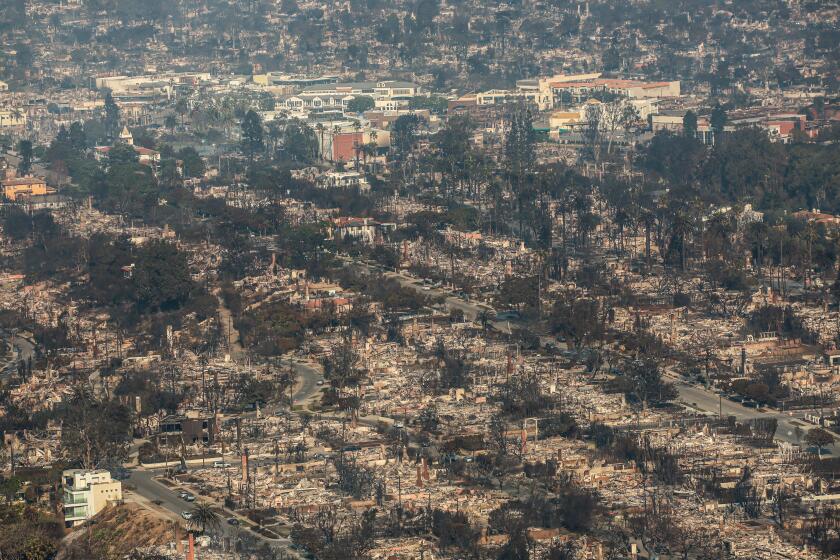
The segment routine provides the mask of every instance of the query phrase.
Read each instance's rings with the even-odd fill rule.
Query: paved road
[[[670,378],[676,381],[676,387],[683,402],[700,410],[717,414],[722,413],[724,417],[733,416],[740,422],[752,419],[763,418],[770,418],[778,420],[778,426],[775,436],[776,440],[794,444],[798,444],[802,441],[797,439],[795,430],[797,426],[806,433],[812,426],[800,421],[787,413],[778,411],[771,411],[763,412],[757,409],[745,407],[701,386],[691,385],[679,380],[675,374],[671,373]]]
[[[722,400],[718,394],[701,386],[691,385],[678,381],[676,385],[682,401],[700,410],[717,414],[721,413],[725,416],[734,416],[739,422],[759,418],[774,418],[779,423],[774,439],[793,444],[801,444],[801,438],[797,438],[796,431],[797,426],[805,433],[812,427],[805,422],[799,421],[793,416],[779,411],[772,411],[764,412],[744,406],[724,398]],[[490,309],[487,305],[468,302],[444,290],[423,290],[422,286],[415,283],[417,279],[400,273],[388,272],[386,276],[397,280],[401,285],[435,295],[441,295],[446,296],[446,304],[449,309],[461,309],[468,320],[476,320],[481,310]],[[510,329],[509,323],[500,321],[492,321],[493,326],[508,333]],[[671,376],[674,380],[679,380],[679,376],[672,373]],[[376,270],[371,265],[362,265],[371,270]]]
[[[17,333],[13,334],[4,332],[0,334],[12,348],[12,355],[0,369],[0,379],[4,383],[12,376],[17,374],[17,365],[21,360],[26,361],[31,358],[34,362],[35,357],[35,344],[30,340],[21,336]]]
[[[422,280],[416,277],[393,271],[384,271],[379,267],[345,258],[343,259],[347,264],[366,269],[369,273],[381,273],[387,278],[396,280],[400,285],[431,296],[445,297],[444,304],[448,310],[456,309],[462,311],[466,320],[471,321],[476,321],[482,311],[489,311],[491,315],[495,313],[492,307],[483,303],[469,301],[457,296],[450,290],[439,288],[426,288],[417,282]],[[510,332],[509,321],[489,321],[494,327],[505,332]]]
[[[183,523],[188,524],[180,516],[182,512],[190,510],[194,504],[181,499],[177,494],[178,490],[173,490],[154,480],[154,476],[160,475],[162,470],[132,470],[129,482],[136,488],[135,492],[147,499],[156,503],[161,507],[182,519]],[[240,537],[240,533],[244,532],[279,549],[286,550],[291,543],[288,539],[283,538],[276,540],[267,539],[251,531],[244,527],[244,522],[239,526],[234,526],[227,523],[227,519],[231,516],[227,512],[223,512],[218,534],[222,537],[230,537],[233,541]],[[214,506],[219,507],[215,502],[211,502]]]
[[[291,365],[298,377],[298,387],[293,396],[294,404],[299,404],[316,394],[320,389],[318,382],[323,380],[323,372],[309,363],[292,360],[286,360],[285,363]]]
[[[129,481],[135,488],[135,492],[151,501],[158,502],[161,507],[179,516],[182,512],[190,509],[192,505],[182,499],[173,491],[161,484],[153,480],[153,477],[160,474],[160,471],[142,470],[132,470]]]

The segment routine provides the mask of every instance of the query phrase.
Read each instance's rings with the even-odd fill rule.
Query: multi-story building
[[[365,192],[370,190],[370,185],[361,173],[354,171],[331,171],[320,177],[317,184],[323,188],[357,188],[361,191]]]
[[[23,110],[17,109],[12,109],[8,110],[0,110],[0,128],[13,128],[22,129],[25,127],[27,120],[27,115]]]
[[[654,82],[645,82],[633,80],[597,78],[575,81],[555,80],[548,83],[548,87],[553,94],[555,105],[563,105],[565,99],[573,103],[579,103],[599,94],[606,94],[633,99],[649,99],[672,98],[681,97],[680,81]]]
[[[298,94],[285,98],[281,103],[281,107],[290,110],[318,111],[328,109],[345,109],[350,101],[358,97],[369,97],[374,100],[375,107],[380,110],[394,110],[407,108],[411,98],[419,94],[419,87],[415,84],[408,82],[386,80],[378,82],[323,83],[306,87]]]
[[[48,194],[52,194],[56,192],[53,188],[48,187],[44,178],[28,176],[26,177],[19,177],[11,178],[0,181],[5,199],[12,202],[16,201],[18,197],[25,196],[40,196]]]
[[[108,503],[122,500],[122,491],[121,482],[112,480],[110,472],[103,470],[72,469],[63,471],[62,477],[64,514],[66,527],[74,527],[83,523],[104,509]]]
[[[198,415],[191,411],[186,415],[179,415],[169,416],[163,419],[160,424],[159,433],[154,436],[158,445],[163,447],[168,446],[174,446],[212,443],[213,425],[212,420]]]

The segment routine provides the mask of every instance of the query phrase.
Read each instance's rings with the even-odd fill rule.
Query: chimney
[[[430,477],[427,463],[425,457],[421,457],[422,474],[422,478],[427,481],[429,481]]]
[[[195,560],[194,537],[193,533],[189,531],[188,538],[188,549],[186,557],[187,560]]]
[[[241,456],[241,460],[242,480],[245,481],[248,479],[248,454],[246,449]]]
[[[416,483],[419,488],[423,488],[423,483],[421,469],[420,465],[418,465],[416,469],[417,478]]]

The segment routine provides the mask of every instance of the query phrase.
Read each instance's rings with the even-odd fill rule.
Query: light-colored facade
[[[556,81],[549,84],[555,99],[555,104],[560,104],[563,95],[571,97],[573,102],[579,102],[598,94],[609,94],[632,99],[649,99],[672,98],[681,97],[680,81],[656,82],[644,82],[632,80],[598,78],[589,80],[573,81]]]
[[[23,110],[14,109],[10,110],[0,110],[0,128],[21,128],[25,126],[27,121],[26,114]]]
[[[171,87],[175,85],[194,85],[211,80],[211,74],[206,72],[186,72],[184,73],[166,73],[136,76],[109,76],[97,77],[95,81],[97,89],[110,89],[115,96],[158,91],[171,91]]]
[[[419,93],[418,85],[408,82],[386,80],[377,82],[324,83],[308,86],[300,92],[283,100],[280,105],[288,110],[309,111],[316,111],[330,109],[346,109],[349,102],[360,96],[369,97],[374,100],[375,107],[380,110],[396,110],[408,107],[410,99]]]
[[[683,134],[684,129],[683,124],[685,112],[668,112],[660,114],[652,114],[650,118],[652,129],[654,133],[665,131],[675,134]],[[707,117],[698,117],[696,135],[697,139],[705,144],[710,145],[714,142],[714,133]]]
[[[104,509],[108,503],[122,500],[122,493],[121,482],[112,480],[110,472],[106,470],[94,470],[73,469],[63,471],[62,477],[63,495],[63,502],[66,527],[74,527],[83,523]]]
[[[48,187],[44,178],[34,177],[21,177],[19,178],[12,178],[1,181],[0,185],[2,185],[3,195],[6,200],[14,202],[21,196],[40,196],[53,193],[56,191]]]
[[[500,90],[496,89],[483,92],[476,94],[477,104],[480,106],[497,105],[501,105],[509,103],[528,102],[534,103],[539,110],[545,110],[551,107],[552,98],[550,94],[537,90],[521,88],[516,90]]]
[[[319,181],[317,184],[323,188],[357,188],[364,192],[369,191],[370,187],[365,178],[361,173],[353,171],[347,171],[343,172],[337,171],[327,172]]]

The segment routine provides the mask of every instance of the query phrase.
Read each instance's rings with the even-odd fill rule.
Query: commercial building
[[[72,469],[63,471],[62,477],[64,514],[66,527],[74,527],[80,525],[100,512],[111,502],[122,501],[122,489],[121,482],[112,480],[110,472],[103,470]]]
[[[337,75],[308,76],[300,75],[291,75],[273,72],[269,72],[265,74],[256,74],[252,76],[253,82],[258,85],[269,86],[289,86],[300,89],[315,86],[319,86],[336,83],[339,80]]]
[[[656,82],[645,82],[632,80],[596,78],[578,81],[553,81],[549,85],[557,103],[562,103],[563,98],[570,98],[572,102],[581,102],[592,96],[600,94],[607,94],[634,99],[646,99],[675,98],[681,96],[680,81]]]

